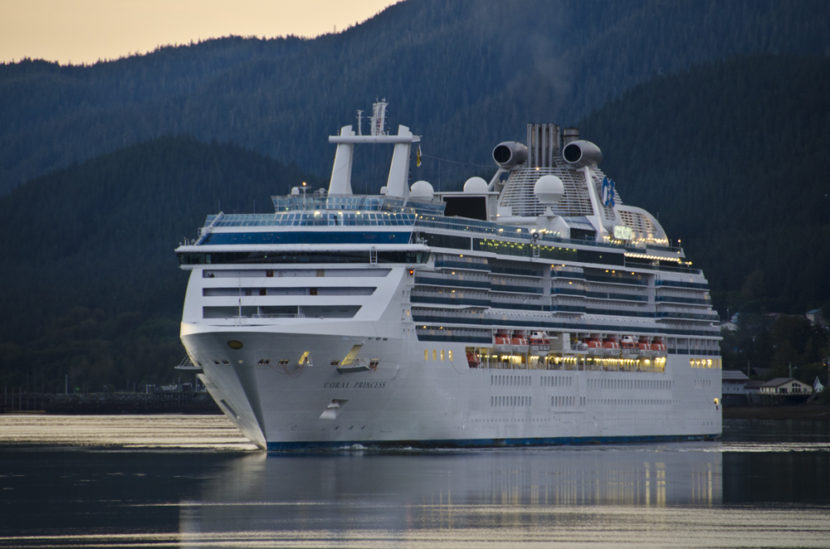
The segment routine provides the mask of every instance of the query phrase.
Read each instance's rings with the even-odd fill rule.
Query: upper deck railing
[[[265,226],[290,226],[294,227],[327,226],[412,226],[416,214],[403,212],[369,211],[329,211],[318,210],[314,211],[297,211],[269,214],[224,214],[220,220],[214,222],[216,215],[208,215],[205,221],[205,227],[242,227]]]
[[[563,238],[556,233],[543,231],[533,228],[499,224],[483,220],[443,216],[444,204],[414,201],[380,195],[323,196],[302,194],[298,195],[272,197],[276,213],[266,214],[222,214],[208,215],[204,224],[204,228],[274,226],[301,227],[413,226],[417,228],[430,228],[479,233],[502,239],[543,246],[568,244],[580,246],[603,247],[642,254],[648,249],[666,259],[683,256],[682,248],[651,243],[635,243],[620,241],[596,241],[592,239],[573,239]]]
[[[441,203],[423,202],[381,195],[330,195],[326,196],[301,194],[285,196],[273,196],[272,201],[277,214],[288,212],[307,211],[344,211],[365,212],[369,211],[380,212],[384,211],[389,212],[444,214],[445,204]]]

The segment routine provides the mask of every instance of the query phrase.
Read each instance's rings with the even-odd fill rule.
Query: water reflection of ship
[[[505,449],[470,452],[451,451],[384,454],[351,452],[342,454],[270,457],[250,456],[231,461],[226,469],[205,484],[200,500],[185,504],[180,521],[181,533],[263,531],[274,529],[385,530],[442,527],[450,521],[458,528],[485,508],[489,521],[509,521],[516,512],[551,509],[566,506],[619,505],[645,509],[670,505],[699,506],[718,505],[722,499],[722,457],[718,443],[701,443],[697,445],[617,446],[529,449]]]

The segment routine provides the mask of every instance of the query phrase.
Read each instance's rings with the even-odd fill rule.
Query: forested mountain
[[[272,211],[268,196],[285,191],[304,178],[300,171],[232,145],[205,144],[188,137],[167,137],[132,146],[24,184],[0,200],[0,246],[5,262],[1,272],[0,381],[50,390],[61,387],[66,373],[76,387],[101,388],[104,384],[122,389],[148,382],[160,382],[175,374],[169,367],[183,355],[176,333],[187,274],[178,270],[172,249],[185,237],[192,237],[205,214],[220,211]],[[830,171],[830,80],[830,58],[760,56],[707,65],[642,84],[581,122],[582,135],[604,148],[603,169],[616,180],[624,201],[656,212],[672,238],[682,238],[688,254],[708,273],[719,311],[801,311],[830,301],[830,292],[824,283],[830,264],[830,228],[826,176]],[[330,166],[333,150],[331,144],[319,163]]]
[[[624,200],[656,213],[672,239],[682,239],[685,249],[709,277],[717,309],[723,314],[745,310],[797,313],[830,302],[830,287],[826,284],[830,264],[830,57],[755,56],[714,63],[648,82],[591,114],[580,124],[583,134],[601,145],[604,155],[603,168],[617,179]]]
[[[830,171],[830,2],[599,0],[464,1],[417,0],[395,5],[361,26],[314,40],[227,38],[86,67],[66,67],[35,61],[0,66],[0,285],[0,384],[47,390],[62,389],[65,374],[73,387],[124,389],[173,378],[172,364],[184,355],[176,334],[187,274],[178,270],[172,249],[185,237],[192,237],[207,212],[271,211],[269,197],[306,178],[315,185],[326,182],[334,149],[325,139],[376,97],[389,98],[391,124],[404,123],[423,136],[424,165],[412,176],[445,189],[459,186],[466,175],[489,173],[491,147],[505,139],[523,140],[526,121],[574,124],[604,151],[603,169],[615,180],[624,202],[650,209],[709,277],[719,312],[801,311],[830,303],[830,288],[823,282],[830,267],[830,223],[827,175]],[[357,157],[356,191],[376,188],[369,155]],[[388,169],[388,151],[378,151],[379,173]]]
[[[162,382],[174,375],[172,365],[184,355],[178,339],[178,323],[188,274],[179,270],[173,250],[184,238],[193,238],[206,213],[244,211],[273,211],[269,196],[304,180],[298,170],[233,145],[203,144],[190,137],[166,137],[126,148],[26,183],[0,199],[0,250],[4,259],[0,277],[0,381],[50,391],[62,386],[67,373],[73,386],[100,389],[106,385],[124,390],[148,381]]]
[[[0,193],[33,177],[156,136],[187,133],[205,141],[229,141],[278,159],[290,159],[311,173],[323,174],[329,166],[320,160],[327,152],[324,137],[353,118],[355,108],[367,108],[376,96],[390,99],[392,123],[411,123],[415,131],[431,137],[424,153],[434,157],[424,168],[426,177],[439,184],[459,172],[459,165],[438,161],[437,157],[478,164],[485,163],[493,135],[522,138],[521,120],[555,120],[568,125],[641,81],[740,54],[767,52],[823,55],[830,51],[830,3],[823,0],[679,0],[668,2],[657,0],[413,0],[392,6],[374,18],[343,33],[310,40],[291,38],[271,40],[228,38],[182,47],[161,48],[154,53],[86,67],[64,67],[35,60],[0,66]]]

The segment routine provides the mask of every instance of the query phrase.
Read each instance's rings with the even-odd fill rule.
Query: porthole
[[[238,350],[242,348],[244,344],[240,341],[236,340],[230,340],[226,343],[231,349]]]

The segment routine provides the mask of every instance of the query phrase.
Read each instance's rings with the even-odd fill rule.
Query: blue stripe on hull
[[[633,436],[585,437],[512,438],[506,439],[450,439],[399,441],[307,441],[285,442],[267,442],[267,452],[279,452],[297,450],[328,449],[347,448],[353,446],[360,446],[368,448],[402,448],[406,447],[429,448],[484,448],[530,446],[579,445],[656,442],[667,442],[713,440],[720,438],[720,434],[701,434],[697,435],[655,435]]]

